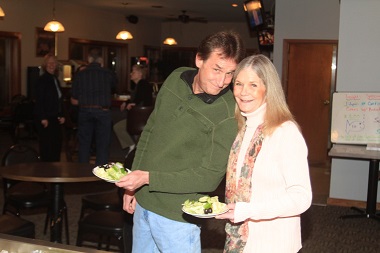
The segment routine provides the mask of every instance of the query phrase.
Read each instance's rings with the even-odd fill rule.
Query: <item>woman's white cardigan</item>
[[[285,122],[270,136],[264,138],[261,150],[256,160],[252,176],[252,182],[251,199],[249,203],[241,202],[237,203],[235,209],[235,223],[249,219],[249,237],[244,252],[267,253],[296,253],[302,248],[301,240],[300,214],[307,210],[311,206],[312,195],[307,157],[307,147],[304,139],[296,125],[292,122]],[[266,110],[265,105],[256,110],[256,114],[246,114],[248,127],[244,139],[247,135],[250,140],[257,126],[262,123],[262,117]],[[241,159],[240,155],[237,164],[241,164]],[[245,146],[243,140],[242,148]]]

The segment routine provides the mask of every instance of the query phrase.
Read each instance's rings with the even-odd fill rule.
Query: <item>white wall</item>
[[[273,54],[274,58],[274,63],[280,75],[282,75],[282,66],[283,44],[283,39],[305,39],[328,40],[338,40],[339,32],[339,0],[276,0],[275,33],[274,35],[275,39],[274,50]]]
[[[274,64],[282,76],[283,39],[314,39],[339,40],[338,53],[337,80],[336,91],[380,91],[379,79],[380,81],[380,72],[378,66],[378,59],[380,59],[380,36],[379,29],[380,17],[377,13],[380,9],[380,0],[321,0],[317,1],[311,0],[277,0],[276,5],[274,59]],[[330,191],[330,197],[333,198],[366,201],[368,173],[368,162],[343,159],[332,159]],[[380,188],[377,199],[380,200]]]
[[[377,14],[380,9],[380,1],[376,0],[341,0],[338,58],[337,85],[337,91],[368,92],[380,92],[380,87],[379,83],[380,77],[379,65],[380,53],[380,35],[379,30],[380,16]],[[367,192],[368,172],[369,162],[363,161],[357,161],[342,159],[332,159],[332,168],[330,194],[331,198],[351,199],[356,200],[366,201]],[[378,190],[377,199],[380,203],[380,187]]]

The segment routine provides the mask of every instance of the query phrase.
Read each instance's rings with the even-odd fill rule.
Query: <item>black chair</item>
[[[84,241],[97,242],[97,249],[102,250],[100,249],[110,250],[110,245],[116,243],[121,253],[125,250],[129,251],[131,247],[132,223],[132,216],[122,210],[122,197],[124,193],[124,189],[118,188],[117,191],[108,193],[89,195],[82,198],[82,208],[78,225],[77,246],[83,246]],[[126,156],[124,166],[127,168],[131,168],[135,153],[135,149]],[[88,211],[92,209],[92,213]],[[124,238],[125,235],[128,238]]]
[[[46,184],[40,183],[20,181],[3,178],[3,191],[4,197],[3,214],[11,213],[19,217],[22,209],[46,208],[47,214],[45,222],[44,233],[46,234],[50,216],[51,218],[50,211],[51,197]],[[2,159],[1,166],[4,166],[21,163],[38,162],[40,161],[38,153],[33,147],[23,144],[15,144],[6,151]],[[64,215],[66,235],[67,244],[69,244],[69,235],[67,211],[66,204],[64,204]]]
[[[123,235],[124,225],[125,219],[123,211],[114,211],[105,210],[93,212],[87,215],[78,223],[78,233],[76,246],[88,246],[83,244],[84,241],[97,242],[97,249],[100,250],[104,249],[109,251],[111,246],[112,242],[115,241],[120,251],[124,253],[124,240]],[[105,243],[105,248],[102,247]]]
[[[35,225],[34,223],[16,216],[7,214],[2,214],[4,215],[0,215],[0,233],[30,238],[34,239],[35,237]]]
[[[18,216],[20,215],[20,209],[40,207],[48,207],[50,197],[47,189],[45,185],[41,183],[26,182],[7,179],[3,177],[3,183],[4,187],[3,191],[4,195],[4,199],[3,214],[10,212]],[[1,165],[4,166],[21,163],[38,162],[40,159],[37,151],[33,148],[27,145],[21,144],[17,144],[12,146],[7,150],[2,159]]]
[[[107,210],[110,211],[118,211],[122,210],[122,203],[121,205],[119,194],[117,190],[114,191],[96,194],[92,194],[88,195],[82,197],[82,204],[79,221],[80,220],[82,220],[85,215],[93,211]]]
[[[133,141],[134,141],[136,145],[142,132],[146,124],[148,119],[154,108],[153,106],[134,106],[128,111],[127,116],[127,124],[126,128],[128,133],[131,137]]]
[[[18,94],[12,97],[10,102],[7,107],[3,110],[1,111],[0,118],[0,127],[8,132],[9,132],[13,142],[15,143],[17,142],[16,135],[16,134],[18,127],[16,120],[17,116],[16,115],[16,107],[17,107],[19,103],[20,103],[27,98],[24,95]]]

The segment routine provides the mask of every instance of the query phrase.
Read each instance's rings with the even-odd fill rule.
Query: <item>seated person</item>
[[[131,79],[135,84],[135,88],[133,94],[132,92],[131,100],[128,101],[128,103],[124,102],[120,105],[120,111],[129,110],[134,106],[153,106],[153,87],[146,79],[146,70],[143,66],[139,65],[133,65],[131,73],[130,72]],[[131,151],[135,146],[133,141],[129,135],[126,130],[126,125],[127,123],[125,119],[114,124],[113,129],[118,139],[122,149],[127,149],[127,147]]]

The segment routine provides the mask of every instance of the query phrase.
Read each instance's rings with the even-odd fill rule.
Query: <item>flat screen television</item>
[[[265,13],[263,5],[263,0],[246,0],[248,1],[244,1],[244,8],[250,32],[251,31],[258,31],[258,29],[264,27],[265,25]]]

